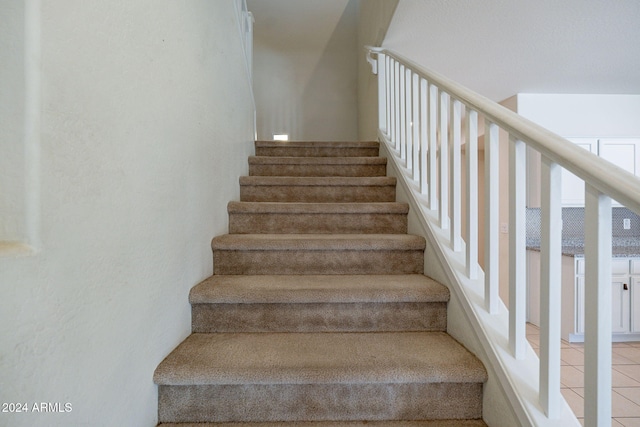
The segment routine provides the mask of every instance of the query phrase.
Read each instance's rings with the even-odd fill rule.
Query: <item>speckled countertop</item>
[[[613,257],[640,257],[640,239],[636,238],[618,237],[612,237],[612,253]],[[584,239],[576,238],[572,239],[563,239],[562,246],[562,254],[566,256],[580,257],[584,256]],[[528,239],[527,241],[527,249],[538,251],[540,250],[540,239]]]
[[[640,257],[640,216],[626,208],[615,206],[612,210],[612,253],[614,257]],[[584,227],[585,219],[584,207],[563,207],[562,212],[563,227],[562,232],[562,254],[568,256],[580,257],[584,256]],[[526,225],[527,241],[527,249],[540,251],[541,227],[541,213],[539,208],[528,208]],[[625,220],[629,222],[628,227],[624,227]]]

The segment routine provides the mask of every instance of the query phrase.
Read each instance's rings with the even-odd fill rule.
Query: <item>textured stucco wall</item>
[[[253,112],[233,0],[154,0],[94,2],[75,0],[41,2],[42,91],[39,175],[41,179],[41,250],[33,256],[0,258],[0,402],[72,403],[72,412],[51,414],[0,414],[1,426],[151,426],[156,424],[157,390],[151,379],[156,365],[190,332],[189,288],[212,273],[211,238],[227,230],[226,202],[238,198],[238,176],[246,172],[247,156],[252,152]]]
[[[270,140],[274,133],[287,133],[292,140],[358,140],[357,116],[357,54],[357,5],[355,0],[249,0],[248,5],[255,17],[254,36],[254,88],[256,97],[258,138]]]
[[[25,237],[24,218],[24,199],[23,195],[24,185],[24,165],[25,161],[23,147],[24,101],[25,84],[24,79],[24,36],[25,6],[24,1],[0,0],[0,56],[2,65],[0,67],[0,221],[0,242],[22,241]]]

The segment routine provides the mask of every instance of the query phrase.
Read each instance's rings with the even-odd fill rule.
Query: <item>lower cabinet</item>
[[[640,341],[640,258],[621,258],[617,257],[612,259],[611,297],[612,307],[612,341]],[[571,257],[563,256],[562,269],[562,297],[561,332],[562,338],[570,342],[583,342],[585,331],[585,259],[581,257]],[[528,271],[528,320],[535,325],[539,325],[540,313],[539,297],[540,293],[540,253],[536,251],[527,251]]]
[[[640,258],[614,258],[611,267],[612,271],[611,288],[612,316],[612,341],[631,341],[640,340]],[[569,341],[583,341],[585,330],[585,262],[584,258],[575,258],[575,330],[566,337]]]

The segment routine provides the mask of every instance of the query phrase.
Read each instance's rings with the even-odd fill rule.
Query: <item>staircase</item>
[[[485,426],[482,419],[482,389],[487,373],[479,361],[446,333],[448,289],[423,275],[425,240],[407,233],[408,205],[395,202],[395,178],[386,177],[386,159],[378,157],[378,142],[258,142],[255,157],[249,158],[250,176],[240,178],[240,202],[229,202],[229,234],[213,238],[214,275],[191,289],[192,334],[159,365],[153,377],[159,388],[159,420],[162,426],[189,426],[191,422],[214,426],[332,426]]]

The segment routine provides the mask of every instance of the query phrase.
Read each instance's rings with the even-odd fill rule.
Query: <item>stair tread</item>
[[[332,250],[358,250],[362,251],[385,250],[424,250],[426,246],[426,240],[421,236],[406,234],[226,234],[215,237],[212,241],[212,250],[290,250],[294,251],[303,250],[327,251]]]
[[[221,275],[211,277],[192,288],[189,298],[191,304],[222,303],[346,303],[379,302],[447,302],[449,298],[448,288],[423,275],[310,275],[306,276],[296,275],[250,275],[228,276]]]
[[[264,165],[262,164],[297,165],[303,164],[310,165],[387,165],[387,159],[383,157],[303,157],[281,156],[249,156],[249,165],[255,164]]]
[[[396,186],[396,178],[384,176],[380,177],[302,177],[277,176],[240,176],[239,181],[240,185],[267,186],[332,186],[336,187],[345,186]]]
[[[483,420],[425,420],[423,421],[342,421],[312,422],[301,422],[253,423],[249,422],[245,423],[163,423],[158,425],[158,427],[277,427],[281,426],[286,427],[383,427],[487,427]]]
[[[228,213],[262,213],[269,214],[273,213],[302,214],[340,213],[349,214],[364,214],[369,213],[392,214],[405,214],[409,212],[409,207],[407,203],[385,202],[341,203],[325,203],[283,202],[243,202],[233,201],[228,204]]]
[[[255,141],[255,147],[305,147],[303,148],[313,147],[348,148],[360,148],[379,147],[379,143],[376,141]]]
[[[162,385],[259,384],[332,384],[407,383],[441,383],[445,382],[466,383],[484,382],[487,378],[486,370],[477,358],[447,334],[443,332],[403,332],[395,333],[374,333],[193,333],[184,341],[159,365],[154,374],[154,383]]]

